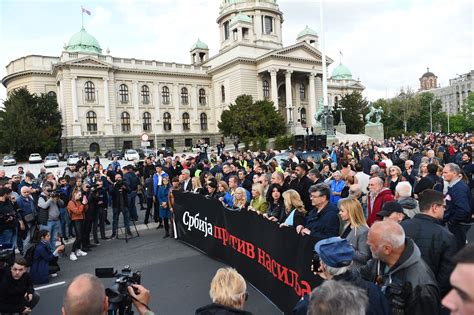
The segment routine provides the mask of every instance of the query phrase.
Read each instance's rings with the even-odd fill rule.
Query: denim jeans
[[[60,220],[61,234],[64,238],[68,238],[70,235],[68,237],[68,230],[70,223],[70,218],[66,208],[60,208]]]
[[[7,244],[12,244],[13,247],[16,248],[16,237],[15,239],[16,230],[12,229],[7,229],[0,233],[0,243]]]
[[[51,238],[50,241],[50,246],[53,251],[56,247],[56,238],[58,233],[60,233],[60,221],[58,220],[48,220],[47,223],[47,225],[41,225],[40,228],[48,230],[50,233]]]
[[[128,206],[130,217],[131,220],[136,221],[138,220],[138,216],[137,212],[136,203],[137,192],[135,191],[131,191],[133,192],[128,193]]]
[[[120,212],[122,212],[124,219],[124,225],[127,231],[131,230],[130,229],[129,214],[128,208],[126,208],[124,207],[123,209],[113,208],[113,215],[112,230],[113,234],[117,234],[119,220],[119,216]]]

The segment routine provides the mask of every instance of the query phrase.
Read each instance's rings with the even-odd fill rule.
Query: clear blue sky
[[[416,89],[419,85],[418,80],[428,67],[436,74],[442,86],[446,85],[449,79],[474,68],[473,2],[468,0],[447,1],[443,0],[333,0],[325,2],[326,42],[327,54],[336,61],[329,71],[339,62],[339,50],[343,52],[343,62],[352,72],[354,78],[359,78],[367,88],[364,94],[370,100],[395,95],[400,87],[410,86]],[[30,54],[59,56],[65,43],[81,28],[81,4],[92,12],[92,16],[84,16],[85,29],[96,37],[105,52],[108,46],[114,56],[189,63],[189,49],[198,37],[209,45],[211,55],[216,54],[219,48],[219,38],[216,20],[221,0],[121,0],[81,1],[1,0],[0,5],[0,38],[1,42],[0,59],[0,78],[6,75],[5,66],[12,60]],[[280,10],[284,12],[283,38],[285,46],[294,43],[298,32],[308,25],[319,33],[319,1],[279,0]],[[5,88],[0,86],[0,99],[5,99]]]

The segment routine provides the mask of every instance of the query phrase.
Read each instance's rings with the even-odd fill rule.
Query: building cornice
[[[216,67],[212,68],[208,71],[209,75],[211,75],[216,72],[222,71],[229,68],[233,65],[237,63],[243,63],[252,64],[256,64],[256,60],[252,58],[238,57],[235,58],[230,60],[223,64]]]
[[[39,70],[23,70],[25,71],[16,72],[8,75],[3,78],[2,79],[2,83],[6,89],[7,87],[8,82],[19,77],[22,77],[30,75],[36,75],[49,76],[53,77],[51,71]]]

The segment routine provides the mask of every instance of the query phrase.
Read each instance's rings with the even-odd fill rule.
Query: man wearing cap
[[[387,220],[391,220],[395,222],[400,223],[405,220],[408,220],[409,218],[404,212],[404,210],[402,206],[396,201],[392,201],[384,204],[381,210],[377,215],[380,218],[384,221]]]
[[[449,278],[451,273],[454,268],[454,264],[451,259],[456,252],[457,246],[455,236],[440,224],[442,222],[445,210],[444,194],[428,188],[419,195],[419,202],[421,213],[415,215],[413,219],[404,221],[401,224],[407,236],[413,239],[419,248],[423,259],[428,265],[436,277],[440,290],[441,298],[451,289],[449,283]]]
[[[351,270],[352,261],[355,251],[348,241],[339,237],[333,237],[320,241],[315,245],[314,250],[320,258],[320,266],[318,270],[312,270],[315,274],[326,280],[345,281],[354,285],[364,290],[367,294],[369,300],[368,307],[366,314],[380,315],[381,314],[390,314],[390,308],[387,300],[378,287],[374,284],[361,278],[360,274]],[[304,307],[308,305],[305,299],[299,302],[295,308],[298,311],[293,314],[306,314]]]
[[[416,315],[439,314],[440,302],[439,292],[436,280],[428,265],[421,258],[421,254],[419,249],[415,243],[410,239],[405,237],[404,229],[397,223],[391,220],[381,221],[373,224],[368,234],[367,242],[374,258],[368,262],[366,266],[361,269],[361,274],[364,279],[376,283],[380,288],[389,301],[393,314],[405,314]]]

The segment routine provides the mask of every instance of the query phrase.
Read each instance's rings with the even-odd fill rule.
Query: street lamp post
[[[433,128],[432,113],[432,101],[431,99],[429,104],[430,112],[430,131],[431,133],[433,132]]]

